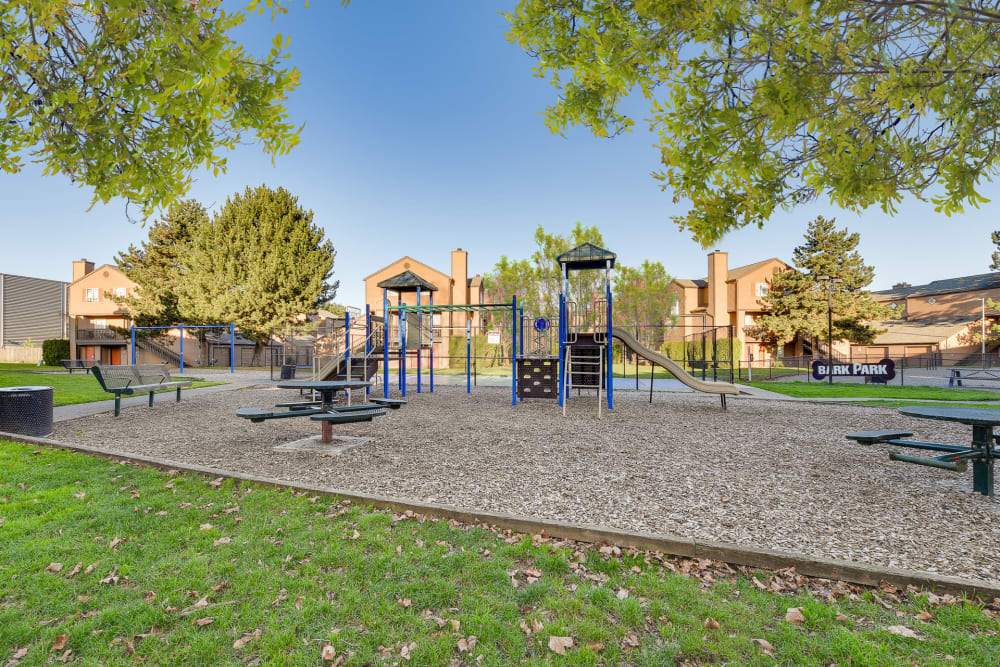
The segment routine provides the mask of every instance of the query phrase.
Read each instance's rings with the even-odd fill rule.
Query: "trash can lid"
[[[14,387],[0,387],[0,392],[14,392],[37,391],[41,391],[50,390],[54,388],[51,386],[16,386]]]

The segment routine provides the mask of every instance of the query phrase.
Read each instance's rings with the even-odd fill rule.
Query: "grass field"
[[[39,366],[33,363],[0,363],[0,371],[15,371],[19,370],[23,371],[27,370],[34,371],[54,371],[67,372],[65,368],[61,366]]]
[[[776,383],[754,381],[748,385],[794,397],[813,398],[858,398],[865,397],[895,399],[962,401],[1000,401],[1000,392],[970,389],[952,389],[940,387],[924,387],[916,386],[910,387],[856,384],[852,383],[786,382]]]
[[[1000,661],[1000,621],[992,609],[968,603],[934,604],[934,600],[886,590],[827,599],[821,590],[762,572],[750,578],[708,569],[710,561],[667,561],[669,568],[691,571],[694,576],[675,573],[653,558],[568,545],[358,507],[329,498],[143,469],[66,452],[0,442],[0,495],[4,556],[0,561],[0,662],[29,665],[65,658],[84,664],[243,665],[388,664],[635,664],[922,664],[997,665]],[[782,580],[789,595],[765,589]]]
[[[945,406],[940,403],[917,401],[889,400],[874,400],[870,401],[861,401],[851,402],[852,405],[859,405],[873,407],[885,407],[894,408],[920,406],[954,407],[963,407],[989,409],[1000,409],[1000,405],[976,403],[950,402]]]
[[[21,371],[0,371],[0,387],[31,385],[53,386],[54,390],[53,394],[55,406],[67,405],[112,399],[113,395],[104,391],[94,377],[89,374],[78,373],[72,374],[47,374],[29,373]],[[210,382],[198,380],[193,382],[192,388],[226,384],[221,382]]]

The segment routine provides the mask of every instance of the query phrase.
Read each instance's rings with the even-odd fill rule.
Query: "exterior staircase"
[[[143,350],[151,353],[157,356],[165,362],[169,364],[179,366],[180,364],[180,355],[170,348],[154,342],[147,338],[137,336],[135,341],[136,347]]]

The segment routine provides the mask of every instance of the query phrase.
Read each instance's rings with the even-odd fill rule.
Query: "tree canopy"
[[[289,40],[278,33],[264,57],[253,57],[231,34],[251,13],[284,13],[285,0],[247,0],[242,11],[218,0],[176,0],[124,2],[45,0],[16,0],[0,3],[0,170],[16,174],[28,160],[42,164],[46,175],[61,173],[93,191],[94,203],[120,196],[139,206],[143,217],[169,205],[187,191],[192,170],[203,168],[216,172],[226,170],[225,153],[251,133],[272,157],[286,153],[299,141],[299,130],[290,123],[284,102],[299,81],[298,72],[281,64]]]
[[[331,241],[324,238],[323,230],[313,223],[313,213],[302,208],[295,197],[283,188],[261,186],[232,196],[208,224],[200,226],[187,257],[179,291],[179,306],[182,311],[199,313],[204,320],[223,323],[234,322],[238,330],[257,344],[255,358],[270,338],[270,329],[287,324],[300,314],[310,313],[334,298],[339,282],[330,282],[336,253]]]
[[[878,322],[893,317],[893,309],[875,302],[865,289],[874,278],[874,268],[865,264],[857,248],[861,235],[836,228],[835,220],[818,217],[809,223],[803,244],[794,249],[793,258],[796,270],[774,273],[768,294],[761,299],[767,312],[756,321],[750,332],[754,336],[769,342],[779,344],[791,341],[798,335],[825,341],[828,333],[828,289],[832,289],[833,339],[868,345],[884,330],[877,327]],[[819,277],[834,279],[839,283],[822,285]]]
[[[994,1],[956,3],[927,0],[836,0],[832,2],[704,0],[522,0],[511,13],[509,39],[537,59],[536,75],[550,80],[560,98],[546,110],[545,123],[556,133],[578,123],[602,138],[630,130],[635,122],[622,108],[631,92],[641,93],[648,102],[650,129],[657,133],[663,170],[655,175],[678,201],[688,200],[692,208],[673,219],[706,246],[734,228],[764,224],[773,213],[821,197],[855,212],[875,205],[890,214],[907,193],[932,200],[940,213],[953,214],[983,202],[981,184],[996,175],[1000,153],[1000,90],[997,85],[1000,56],[1000,15]]]
[[[130,245],[127,251],[120,252],[115,259],[116,265],[139,287],[133,294],[117,301],[128,309],[132,319],[138,326],[167,326],[179,323],[192,324],[205,323],[195,312],[182,312],[179,304],[177,291],[192,243],[201,226],[208,222],[208,216],[204,207],[194,199],[174,203],[162,218],[150,225],[148,239],[139,246]]]

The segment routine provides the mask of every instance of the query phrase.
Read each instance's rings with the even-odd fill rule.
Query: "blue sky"
[[[239,34],[252,51],[266,51],[275,31],[291,36],[290,61],[302,71],[302,84],[289,101],[294,121],[305,124],[301,145],[274,164],[251,143],[230,155],[230,172],[221,176],[199,175],[190,195],[217,209],[232,192],[263,183],[287,187],[314,216],[338,249],[334,276],[341,281],[338,302],[362,305],[362,277],[406,253],[447,271],[450,251],[459,246],[469,251],[470,272],[487,272],[502,253],[519,258],[532,253],[534,228],[565,232],[577,221],[601,228],[607,245],[626,264],[659,259],[674,276],[696,278],[706,273],[705,252],[668,219],[685,210],[649,176],[659,166],[653,138],[640,121],[634,134],[603,141],[580,129],[561,137],[548,133],[539,113],[553,98],[553,88],[531,75],[532,60],[505,40],[506,24],[499,12],[511,3],[440,1],[417,2],[356,0],[346,10],[333,0],[313,0],[311,8],[296,7],[272,25],[269,18],[253,19]],[[911,201],[893,219],[874,210],[859,216],[816,203],[773,218],[764,230],[746,229],[731,234],[715,247],[729,252],[731,267],[773,256],[788,260],[809,220],[821,213],[862,234],[861,254],[877,268],[876,290],[903,280],[916,284],[941,278],[988,272],[991,251],[989,232],[1000,227],[995,203],[951,219],[934,213],[932,205]],[[61,176],[41,178],[39,169],[29,168],[19,175],[0,175],[1,272],[69,280],[72,260],[83,256],[98,263],[111,262],[115,252],[145,237],[146,230],[127,221],[121,201],[88,210],[90,195]],[[1000,186],[990,185],[984,193],[1000,202]]]

